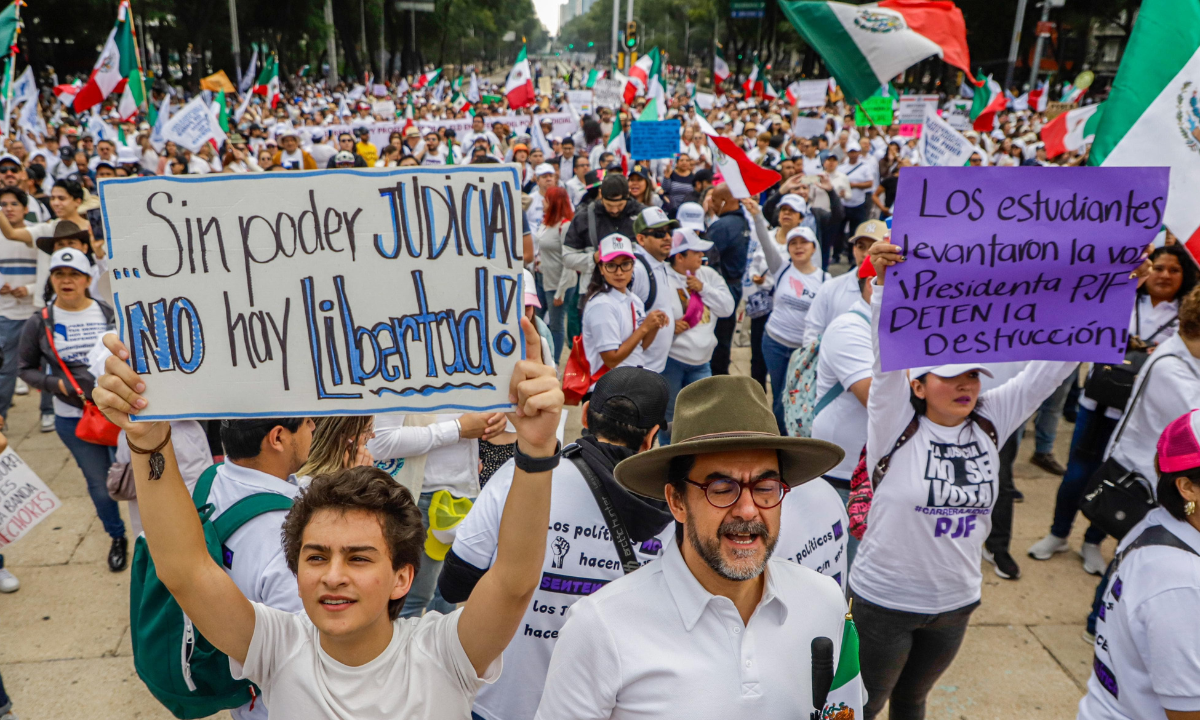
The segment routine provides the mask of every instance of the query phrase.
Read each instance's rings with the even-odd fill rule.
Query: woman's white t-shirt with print
[[[420,618],[399,618],[393,622],[393,637],[384,652],[364,665],[351,668],[330,657],[320,646],[319,632],[308,618],[254,603],[255,628],[243,667],[229,661],[234,677],[248,679],[260,686],[270,717],[291,720],[391,720],[395,718],[460,719],[469,717],[476,692],[483,684],[495,682],[501,675],[502,658],[497,658],[482,677],[478,677],[457,635],[461,610],[445,615],[430,611]]]
[[[67,311],[57,307],[53,308],[53,330],[52,335],[55,347],[60,357],[69,364],[75,362],[87,364],[89,352],[108,327],[104,314],[97,302],[93,301],[88,308],[80,311]],[[77,418],[83,415],[82,410],[54,397],[53,402],[55,415],[62,417]],[[75,394],[68,381],[63,380],[70,394]],[[52,365],[57,366],[57,360],[51,360]]]
[[[804,274],[789,263],[788,268],[776,280],[773,298],[773,308],[766,325],[766,332],[776,340],[794,348],[800,346],[803,342],[806,316],[822,284],[831,278],[828,273],[820,269]]]
[[[786,496],[782,504],[779,534],[773,557],[788,560],[833,578],[844,589],[846,580],[847,562],[846,550],[849,522],[846,507],[837,491],[824,479],[816,478],[793,488]]]
[[[605,366],[600,353],[618,349],[644,321],[646,316],[642,300],[632,292],[611,289],[606,292],[600,292],[587,301],[582,316],[582,340],[592,375],[596,376]],[[631,353],[618,365],[637,367],[646,365],[641,343],[637,343]],[[659,332],[671,332],[671,328],[661,328]]]
[[[999,448],[977,424],[968,420],[955,427],[941,426],[921,415],[917,432],[892,455],[889,470],[876,488],[867,519],[867,529],[857,551],[850,578],[851,589],[868,601],[893,610],[933,615],[961,608],[980,600],[982,545],[991,528],[991,513],[998,495]],[[1068,376],[1077,363],[1034,361],[1009,382],[981,394],[977,412],[992,422],[1002,444]],[[907,370],[882,372],[878,346],[875,342],[875,362],[868,408],[867,469],[874,468],[881,457],[890,451],[915,414],[909,400],[910,386]],[[877,338],[884,286],[875,285],[872,300],[873,337]]]

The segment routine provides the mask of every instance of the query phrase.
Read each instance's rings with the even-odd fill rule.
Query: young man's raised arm
[[[240,663],[244,663],[255,627],[255,614],[252,606],[232,580],[209,556],[197,511],[179,471],[172,444],[168,441],[161,451],[166,462],[162,478],[150,480],[150,455],[132,452],[132,463],[143,527],[159,578],[202,634],[217,648]],[[130,422],[129,412],[143,412],[148,404],[142,395],[146,384],[126,363],[130,353],[114,334],[108,334],[103,341],[113,355],[106,360],[106,373],[99,379],[92,398],[109,419],[124,430],[130,443],[146,450],[155,448],[167,438],[169,422]]]
[[[474,588],[459,619],[458,628],[459,640],[476,671],[481,677],[511,641],[538,585],[543,565],[550,506],[552,472],[527,473],[517,466],[501,516],[496,560]],[[507,416],[516,428],[518,451],[532,458],[545,458],[555,454],[557,443],[556,432],[563,404],[563,395],[554,367],[538,362],[541,355],[540,337],[530,320],[521,319],[527,358],[516,365],[510,385],[510,400],[518,409]]]

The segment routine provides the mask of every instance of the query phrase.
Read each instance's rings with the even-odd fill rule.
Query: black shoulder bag
[[[573,444],[562,451],[562,455],[573,463],[584,478],[595,499],[602,514],[621,563],[624,573],[628,574],[638,569],[640,565],[632,548],[628,533],[616,512],[612,501],[601,481],[590,468],[582,456],[578,445]]]
[[[1131,339],[1123,362],[1119,364],[1108,364],[1098,363],[1094,365],[1092,372],[1085,385],[1085,395],[1099,405],[1123,410],[1129,401],[1136,378],[1138,374],[1149,358],[1148,348],[1154,345],[1151,341],[1160,333],[1177,322],[1177,315],[1158,328],[1145,340],[1135,337]],[[1135,310],[1136,324],[1140,329],[1140,303],[1135,301]]]

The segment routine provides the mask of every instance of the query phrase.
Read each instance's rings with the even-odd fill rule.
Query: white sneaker
[[[0,568],[0,593],[11,593],[17,591],[20,586],[20,581],[10,571],[4,568]]]
[[[27,384],[22,380],[18,378],[15,385],[14,394],[23,396],[29,394],[30,390]]]
[[[40,427],[40,431],[43,433],[55,432],[55,417],[53,413],[41,414]]]
[[[1089,543],[1083,543],[1079,554],[1082,558],[1083,562],[1083,568],[1087,573],[1095,575],[1103,575],[1107,567],[1107,563],[1102,556],[1099,544]]]
[[[1036,560],[1048,560],[1056,553],[1066,552],[1069,548],[1068,541],[1064,538],[1060,538],[1049,533],[1047,536],[1030,547],[1027,552],[1030,557]]]

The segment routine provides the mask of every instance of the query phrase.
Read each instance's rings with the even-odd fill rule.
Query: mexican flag
[[[994,128],[996,114],[1007,106],[1007,98],[997,82],[990,75],[985,79],[981,72],[977,77],[977,86],[981,81],[983,85],[975,90],[970,115],[975,130],[981,132],[991,132]]]
[[[718,45],[715,52],[713,73],[714,79],[714,85],[718,86],[726,80],[731,74],[730,69],[724,58],[720,45]]]
[[[638,95],[646,95],[649,89],[650,77],[657,61],[657,47],[651,52],[640,57],[631,69],[624,90],[623,99],[626,104],[630,104]]]
[[[773,100],[779,97],[777,90],[771,85],[769,78],[764,77],[763,91],[764,97],[768,100]]]
[[[214,99],[212,107],[214,117],[216,117],[219,125],[224,132],[228,134],[230,130],[229,115],[226,100],[225,91],[221,90]]]
[[[1077,151],[1094,138],[1096,130],[1103,115],[1103,104],[1094,104],[1064,112],[1041,128],[1040,136],[1045,145],[1048,159],[1052,159],[1068,151]]]
[[[71,106],[82,85],[81,81],[77,80],[70,84],[64,84],[56,85],[53,89],[53,93],[63,106]]]
[[[526,48],[523,46],[507,78],[504,91],[511,109],[515,109],[532,104],[535,99],[535,94],[530,65],[528,61]]]
[[[414,83],[413,87],[418,88],[422,88],[437,81],[440,77],[442,73],[441,67],[430,71],[423,72]]]
[[[115,41],[120,53],[120,63],[119,70],[125,82],[118,108],[118,112],[123,120],[132,120],[141,108],[146,105],[145,88],[140,68],[133,26],[133,20],[128,1],[126,0],[119,7]]]
[[[1039,82],[1036,90],[1031,90],[1028,94],[1029,109],[1038,112],[1044,112],[1046,108],[1048,100],[1047,84],[1046,81]]]
[[[18,22],[17,11],[18,3],[24,5],[23,0],[17,0],[6,7],[0,14],[0,47],[6,52],[11,48],[15,41],[18,28]]]
[[[605,77],[606,71],[602,69],[592,68],[589,73],[585,86],[588,90],[594,88],[596,81]]]
[[[628,153],[624,134],[621,127],[621,122],[619,117],[615,117],[613,121],[611,134],[605,149],[620,158],[620,162],[623,174],[628,172]],[[599,168],[598,169],[603,170],[606,168]]]
[[[663,80],[663,66],[659,49],[655,46],[648,55],[652,60],[652,64],[650,72],[646,94],[649,99],[656,100],[657,116],[654,120],[663,120],[666,114],[667,96],[665,84]]]
[[[1064,88],[1063,95],[1061,101],[1062,102],[1070,104],[1079,102],[1086,91],[1086,89],[1076,87],[1073,85],[1068,83]]]
[[[749,160],[745,153],[732,139],[718,135],[715,130],[699,112],[696,116],[701,130],[708,138],[710,147],[713,151],[714,162],[735,198],[741,199],[757,195],[781,181],[781,174],[758,165]]]
[[[116,27],[110,33],[88,80],[75,96],[72,109],[79,113],[99,104],[113,92],[124,78],[121,74],[121,53],[116,41]]]
[[[885,0],[879,3],[860,5],[809,0],[780,0],[780,7],[805,41],[818,52],[845,93],[852,100],[864,100],[874,94],[885,83],[915,63],[935,55],[970,75],[965,23],[961,10],[951,2],[932,0]]]
[[[1145,0],[1137,17],[1089,152],[1089,165],[1118,166],[1170,166],[1170,184],[1164,223],[1185,245],[1200,262],[1200,204],[1195,201],[1200,192],[1200,4],[1192,0]]]
[[[450,105],[455,112],[463,112],[468,113],[472,116],[474,115],[473,106],[460,92],[456,91],[452,95],[450,101]]]
[[[408,96],[404,113],[405,122],[401,132],[402,137],[406,137],[407,130],[415,125],[414,120],[414,110],[411,96]]]
[[[267,100],[270,107],[274,108],[281,98],[281,88],[280,84],[277,58],[273,53],[265,60],[263,68],[255,82],[252,92],[264,96]]]
[[[819,715],[820,720],[840,720],[844,718],[861,718],[863,714],[863,688],[859,662],[859,639],[856,627],[850,615],[846,615],[838,666],[824,707]]]
[[[744,96],[748,98],[762,93],[762,82],[760,78],[760,63],[756,60],[747,79],[742,86]]]

